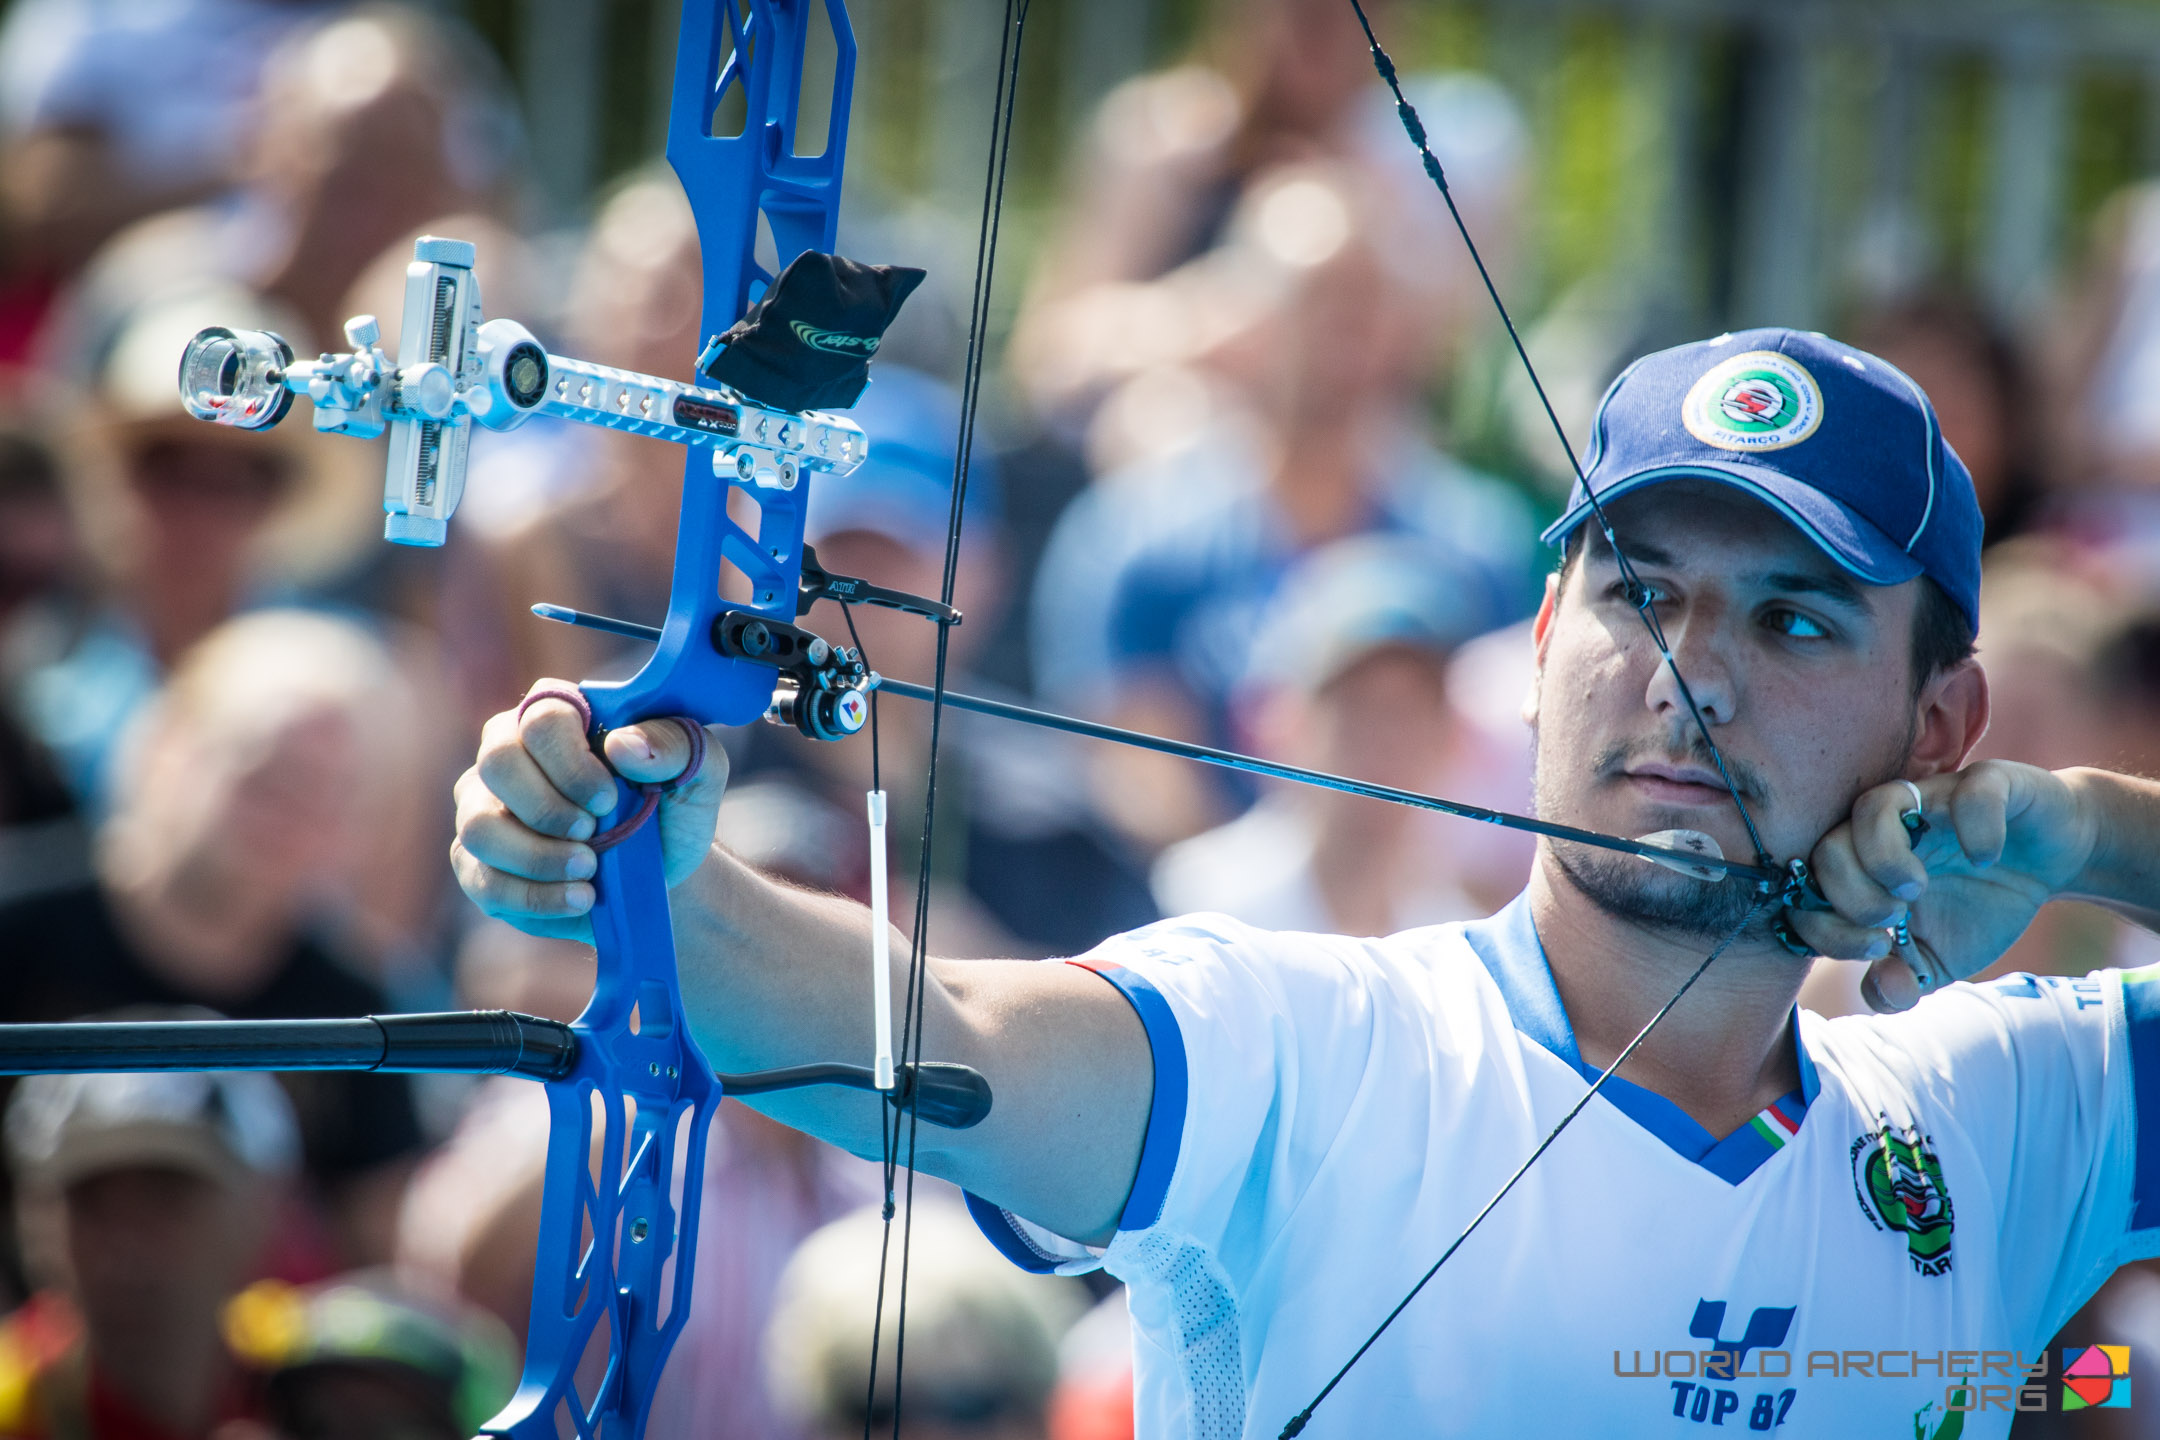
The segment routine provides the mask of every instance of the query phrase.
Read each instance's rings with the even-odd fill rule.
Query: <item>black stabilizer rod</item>
[[[570,1025],[507,1010],[369,1016],[355,1019],[111,1021],[0,1025],[0,1074],[231,1070],[295,1071],[376,1071],[518,1075],[542,1081],[562,1080],[575,1067],[578,1040]],[[977,1071],[960,1064],[927,1062],[901,1068],[889,1103],[916,1107],[924,1121],[947,1129],[968,1129],[988,1115],[993,1100],[989,1084]],[[859,1065],[811,1064],[738,1075],[718,1074],[724,1093],[748,1096],[819,1085],[875,1090],[873,1070]]]
[[[567,1024],[513,1012],[497,1010],[365,1017],[353,1019],[118,1021],[0,1025],[0,1074],[217,1070],[322,1071],[392,1071],[520,1075],[544,1081],[564,1078],[576,1063],[577,1039]]]

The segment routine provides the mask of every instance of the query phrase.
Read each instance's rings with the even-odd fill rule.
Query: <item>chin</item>
[[[1719,940],[1738,928],[1759,898],[1744,881],[1705,882],[1686,877],[1632,856],[1556,841],[1550,845],[1553,858],[1569,882],[1604,914],[1655,930]],[[1766,905],[1751,927],[1765,930],[1774,911]]]

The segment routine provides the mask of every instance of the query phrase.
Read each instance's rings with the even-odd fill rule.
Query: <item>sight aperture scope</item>
[[[290,409],[294,397],[283,381],[294,356],[290,346],[276,333],[210,327],[199,332],[188,344],[180,363],[180,388],[186,411],[195,418],[242,429],[266,429],[280,422]]]
[[[537,343],[528,340],[517,345],[512,351],[504,367],[505,391],[514,406],[521,410],[528,410],[538,404],[544,396],[549,376],[546,354]]]

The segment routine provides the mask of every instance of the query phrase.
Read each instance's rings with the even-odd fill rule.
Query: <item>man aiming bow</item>
[[[1625,855],[1544,840],[1522,896],[1492,919],[1371,939],[1261,932],[1221,916],[1185,917],[1112,939],[1075,963],[928,962],[924,1053],[976,1066],[998,1098],[979,1127],[922,1134],[921,1168],[959,1183],[1007,1254],[1042,1269],[1102,1264],[1130,1284],[1140,1435],[1271,1436],[1337,1377],[1316,1434],[1675,1434],[1706,1422],[1736,1430],[2001,1435],[2046,1339],[2122,1261],[2160,1253],[2160,1142],[2139,1124],[2142,1103],[2160,1107],[2160,971],[1958,984],[2002,955],[2047,899],[2077,895],[2144,917],[2160,909],[2160,785],[2101,771],[1965,762],[1988,722],[1988,683],[1974,656],[1981,525],[1970,482],[1918,388],[1886,363],[1813,334],[1758,330],[1648,356],[1616,382],[1599,411],[1588,473],[1620,553],[1581,490],[1548,536],[1563,554],[1536,621],[1537,681],[1529,701],[1539,817],[1618,836],[1697,830],[1728,853],[1807,858],[1827,907],[1782,909],[1742,879],[1694,879]],[[710,842],[725,769],[712,761],[660,810],[686,1005],[715,1068],[746,1071],[871,1048],[861,980],[871,921],[861,906],[767,881]],[[546,699],[492,719],[459,795],[458,877],[481,908],[535,933],[580,936],[594,896],[589,838],[616,795],[570,704]],[[1568,1128],[1344,1377],[1344,1361],[1669,1001],[1671,1007]],[[837,1093],[799,1090],[753,1102],[777,1118],[865,1155],[879,1152],[878,1108]],[[1826,1021],[1794,1008],[1811,953],[1871,963],[1865,992],[1885,1014]],[[681,728],[663,721],[611,733],[607,761],[635,781],[676,776],[690,753]],[[1673,657],[1664,663],[1637,606],[1651,602]]]

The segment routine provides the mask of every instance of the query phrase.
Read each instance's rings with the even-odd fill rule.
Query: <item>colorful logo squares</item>
[[[2129,1408],[2131,1404],[2131,1386],[2129,1372],[2130,1347],[2125,1345],[2096,1345],[2084,1347],[2066,1347],[2063,1351],[2063,1385],[2062,1406],[2064,1410],[2088,1408]]]

